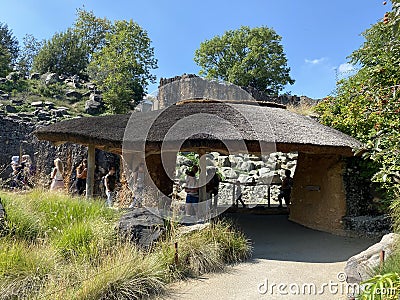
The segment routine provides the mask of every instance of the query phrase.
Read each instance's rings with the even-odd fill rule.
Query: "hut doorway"
[[[283,199],[282,200],[283,207],[278,210],[279,204],[278,197],[282,186],[282,182],[285,177],[285,173],[289,171],[292,177],[296,171],[298,152],[293,152],[287,153],[275,152],[268,155],[258,156],[250,154],[246,154],[224,155],[218,152],[210,152],[206,154],[206,161],[207,175],[215,173],[219,179],[217,195],[211,191],[207,189],[207,198],[210,202],[210,206],[218,207],[222,210],[271,214],[287,214],[288,210]],[[199,154],[192,152],[181,152],[177,154],[176,167],[176,173],[174,181],[174,206],[181,206],[181,212],[185,203],[186,195],[185,189],[187,174],[191,169],[193,165],[200,165],[200,158]],[[211,180],[212,176],[208,178]]]

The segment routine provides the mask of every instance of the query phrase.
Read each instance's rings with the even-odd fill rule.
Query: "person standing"
[[[52,184],[51,182],[50,190],[60,190],[64,189],[64,188],[63,171],[64,173],[63,165],[62,161],[58,158],[57,157],[54,161],[54,167],[51,174]]]
[[[233,187],[235,190],[235,204],[237,208],[238,206],[239,201],[242,204],[243,208],[246,208],[246,204],[245,204],[243,199],[242,198],[243,194],[242,193],[241,182],[238,180],[237,180]]]
[[[78,195],[82,195],[84,192],[86,188],[87,170],[87,159],[83,159],[81,163],[76,169],[76,186]]]
[[[115,172],[115,168],[114,166],[110,166],[108,170],[109,170],[107,174],[104,178],[104,184],[107,198],[106,202],[107,206],[112,207],[115,196],[116,179]]]
[[[286,206],[289,207],[290,203],[292,186],[293,186],[293,179],[291,176],[291,172],[290,170],[286,170],[285,173],[285,178],[283,179],[280,193],[278,196],[279,205],[278,208],[282,208],[282,198],[284,198]]]
[[[12,156],[11,163],[12,171],[10,175],[11,180],[10,183],[10,187],[14,189],[15,188],[17,188],[21,186],[20,180],[19,180],[21,168],[20,169],[19,156]]]
[[[186,199],[186,216],[193,216],[193,215],[197,216],[198,211],[199,195],[199,191],[198,180],[196,176],[197,171],[198,173],[198,168],[195,164],[190,170],[186,172],[186,179],[185,190],[187,194]],[[194,211],[194,214],[191,212]]]
[[[214,168],[207,169],[207,178],[209,178],[209,171],[211,174],[214,173],[210,180],[207,182],[206,187],[207,199],[208,203],[206,208],[207,210],[213,208],[211,207],[217,208],[218,203],[218,199],[219,185],[221,181],[221,178],[217,171],[217,168],[213,167]]]

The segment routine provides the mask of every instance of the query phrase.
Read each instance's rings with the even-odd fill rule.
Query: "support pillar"
[[[95,161],[95,146],[91,144],[88,147],[88,155],[87,159],[88,163],[87,170],[86,189],[86,198],[93,198],[94,184]]]
[[[340,155],[336,155],[308,154],[299,152],[296,170],[294,176],[294,184],[292,189],[291,198],[290,214],[289,219],[310,228],[339,234],[343,232],[342,218],[346,213],[346,198],[343,180],[342,176],[344,168],[344,163]]]
[[[206,151],[201,149],[198,153],[199,153],[200,159],[200,164],[199,187],[199,202],[204,202],[207,200],[206,187],[207,180],[206,167],[207,167],[206,162]]]

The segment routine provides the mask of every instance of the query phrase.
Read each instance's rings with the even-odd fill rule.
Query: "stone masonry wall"
[[[66,188],[71,190],[75,177],[75,170],[83,158],[87,158],[87,147],[75,144],[67,143],[57,146],[55,146],[48,142],[37,140],[33,133],[36,127],[34,124],[26,124],[19,120],[15,120],[4,117],[0,117],[0,179],[4,180],[8,179],[12,170],[10,164],[12,156],[20,154],[20,149],[23,154],[29,154],[36,168],[36,183],[45,186],[50,185],[50,175],[54,159],[58,157],[64,162],[65,174],[65,178],[68,186]],[[96,149],[96,155],[97,177],[101,177],[106,171],[110,164],[117,166],[117,170],[120,162],[119,156]],[[95,191],[98,195],[100,190]]]
[[[200,98],[204,98],[220,100],[254,100],[279,103],[285,105],[297,105],[304,103],[311,105],[315,104],[319,101],[303,96],[301,97],[289,95],[271,96],[265,94],[251,87],[241,87],[231,84],[208,80],[193,74],[184,74],[184,75],[171,78],[161,78],[159,85],[156,108],[165,108],[177,102],[184,100]]]

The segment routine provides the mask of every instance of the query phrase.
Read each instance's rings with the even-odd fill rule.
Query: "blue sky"
[[[111,20],[124,19],[133,19],[147,31],[152,41],[159,68],[154,71],[158,83],[148,86],[148,92],[156,91],[160,77],[171,77],[185,73],[198,73],[199,69],[193,60],[194,52],[203,40],[210,39],[216,35],[221,35],[227,30],[237,29],[242,25],[253,27],[265,25],[274,29],[282,38],[282,42],[291,70],[291,75],[297,82],[289,87],[285,90],[298,95],[304,95],[314,98],[321,98],[333,93],[337,76],[344,76],[340,72],[348,69],[347,56],[362,44],[363,40],[360,34],[379,20],[390,7],[377,0],[249,0],[245,1],[207,0],[198,1],[184,0],[157,1],[153,0],[106,0],[0,0],[0,22],[5,22],[21,42],[24,34],[32,34],[39,39],[49,39],[56,32],[64,31],[68,27],[72,25],[75,18],[76,9],[84,5],[87,10],[93,10],[96,16],[105,17]]]

